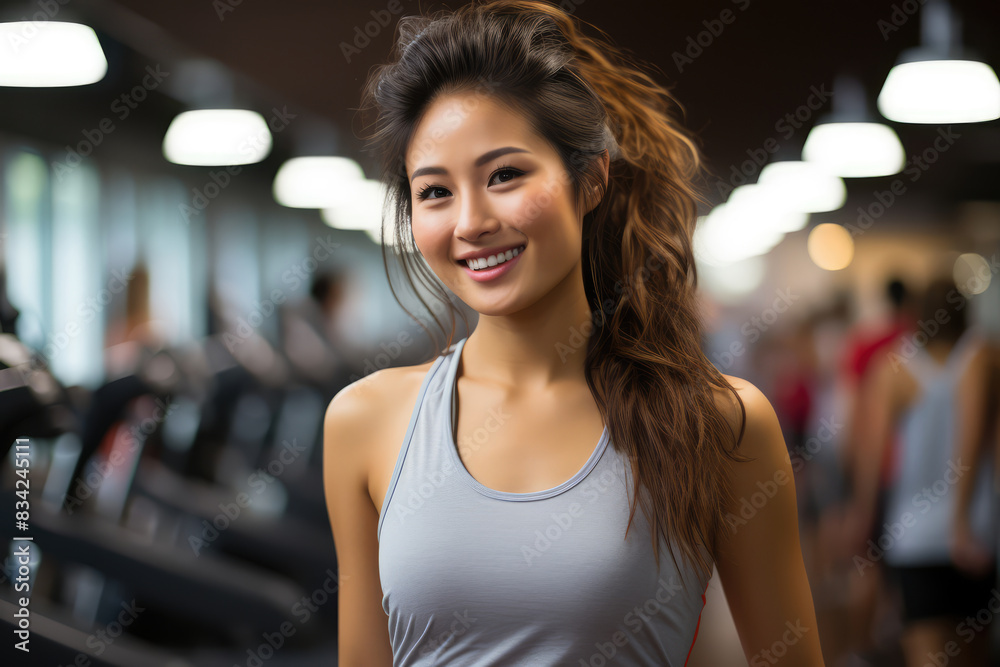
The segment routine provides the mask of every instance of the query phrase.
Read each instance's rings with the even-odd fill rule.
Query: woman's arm
[[[326,412],[324,424],[324,454],[323,467],[325,495],[337,554],[339,583],[338,596],[338,663],[344,667],[392,667],[392,655],[388,632],[388,621],[381,604],[382,593],[378,569],[377,525],[379,516],[367,490],[367,456],[371,434],[371,383],[356,383],[340,391],[331,402]]]
[[[953,559],[957,567],[978,576],[984,574],[993,567],[992,557],[986,547],[978,542],[971,530],[969,513],[975,486],[982,460],[984,433],[988,423],[986,403],[989,399],[990,351],[985,344],[980,344],[960,380],[955,399],[955,447],[953,459],[960,470],[967,470],[956,482],[955,514],[953,519],[950,546]]]
[[[863,393],[866,397],[865,420],[855,432],[859,438],[854,463],[852,497],[847,509],[844,545],[848,558],[863,554],[875,524],[881,471],[886,449],[891,441],[894,427],[902,413],[904,400],[903,393],[900,388],[899,358],[892,355],[884,355],[874,363],[869,376],[864,379]]]
[[[746,429],[739,452],[756,460],[732,464],[730,478],[734,504],[725,511],[737,520],[718,537],[716,565],[747,660],[751,666],[772,664],[779,658],[783,666],[820,667],[824,665],[813,601],[801,553],[793,472],[778,420],[770,403],[757,387],[742,379],[726,376],[738,392],[746,408]],[[747,511],[744,499],[754,511]]]

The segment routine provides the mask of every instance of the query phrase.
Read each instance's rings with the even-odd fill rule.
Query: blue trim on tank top
[[[452,398],[454,394],[458,368],[461,352],[467,340],[467,336],[456,343],[454,351],[451,355],[442,400],[443,419],[439,420],[443,429],[442,437],[452,462],[456,467],[460,477],[473,489],[485,496],[500,500],[511,501],[529,501],[540,500],[556,496],[569,490],[579,483],[596,467],[608,445],[609,437],[607,426],[605,426],[595,448],[582,468],[568,480],[552,488],[533,492],[523,493],[503,492],[487,487],[474,478],[461,460],[452,433]]]

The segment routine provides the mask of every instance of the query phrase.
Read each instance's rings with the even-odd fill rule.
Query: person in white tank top
[[[981,331],[967,324],[968,300],[950,278],[939,278],[927,286],[918,327],[873,369],[871,418],[859,460],[864,464],[858,477],[846,542],[860,577],[872,568],[883,567],[892,586],[901,593],[903,630],[901,640],[907,667],[923,667],[951,642],[956,650],[943,654],[956,667],[987,665],[990,635],[975,618],[983,610],[998,607],[996,557],[1000,501],[995,484],[993,454],[988,431],[989,347]],[[876,491],[884,447],[893,442],[888,488],[880,504]]]

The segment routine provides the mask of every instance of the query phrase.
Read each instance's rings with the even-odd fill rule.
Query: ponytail
[[[612,161],[607,192],[598,208],[591,212],[584,251],[590,275],[589,295],[596,316],[585,365],[588,383],[603,414],[614,444],[631,462],[637,496],[641,487],[649,493],[640,503],[653,532],[654,553],[658,553],[658,538],[670,536],[704,575],[710,575],[712,566],[701,546],[715,553],[719,531],[726,527],[724,509],[733,498],[725,482],[729,459],[742,461],[726,448],[726,442],[739,443],[745,426],[745,409],[736,391],[706,357],[700,345],[703,326],[697,306],[697,276],[692,243],[703,172],[699,149],[677,120],[681,108],[672,96],[614,47],[582,35],[567,15],[559,26],[578,55],[574,64],[604,105],[618,159]],[[716,390],[731,391],[740,405],[743,423],[737,437],[719,406]],[[632,504],[629,523],[631,527],[636,505]]]

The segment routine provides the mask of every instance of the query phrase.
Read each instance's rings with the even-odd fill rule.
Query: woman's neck
[[[584,377],[584,361],[589,337],[592,332],[592,317],[583,286],[580,265],[564,281],[531,306],[514,314],[496,316],[480,315],[479,320],[462,353],[462,375],[476,377],[507,386],[513,391],[544,389],[556,383],[581,381]]]

